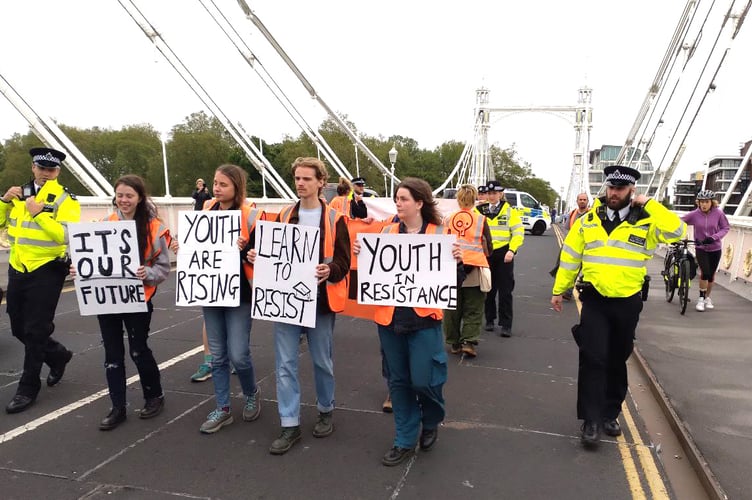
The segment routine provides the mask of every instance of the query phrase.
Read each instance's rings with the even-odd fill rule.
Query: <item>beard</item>
[[[607,199],[607,207],[613,210],[618,211],[630,204],[630,194],[629,192],[622,198],[617,195],[612,196]]]

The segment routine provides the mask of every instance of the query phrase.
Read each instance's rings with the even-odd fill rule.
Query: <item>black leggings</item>
[[[700,279],[710,282],[714,282],[714,277],[720,261],[722,253],[722,250],[712,251],[708,252],[701,249],[696,249],[696,258],[701,274]]]

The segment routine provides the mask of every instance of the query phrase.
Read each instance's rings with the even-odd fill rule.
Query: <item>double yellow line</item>
[[[616,439],[626,477],[633,499],[639,500],[647,498],[640,470],[652,499],[670,499],[667,489],[659,472],[653,456],[648,446],[644,443],[626,402],[622,406],[622,415],[625,425],[622,434]],[[559,247],[563,246],[564,235],[559,225],[552,225]],[[581,304],[576,289],[574,292],[578,313],[581,313]],[[635,453],[642,469],[638,469],[634,456]],[[628,443],[624,435],[628,432],[632,444]]]

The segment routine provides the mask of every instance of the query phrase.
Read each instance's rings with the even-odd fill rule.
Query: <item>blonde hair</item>
[[[460,186],[456,194],[456,198],[459,206],[463,209],[468,209],[473,208],[477,199],[478,194],[477,189],[473,186],[469,184],[465,184]]]

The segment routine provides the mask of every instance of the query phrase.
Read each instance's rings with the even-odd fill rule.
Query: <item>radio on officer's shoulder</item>
[[[21,196],[18,198],[23,201],[24,200],[35,195],[35,191],[33,181],[31,181],[21,186],[22,191]]]

